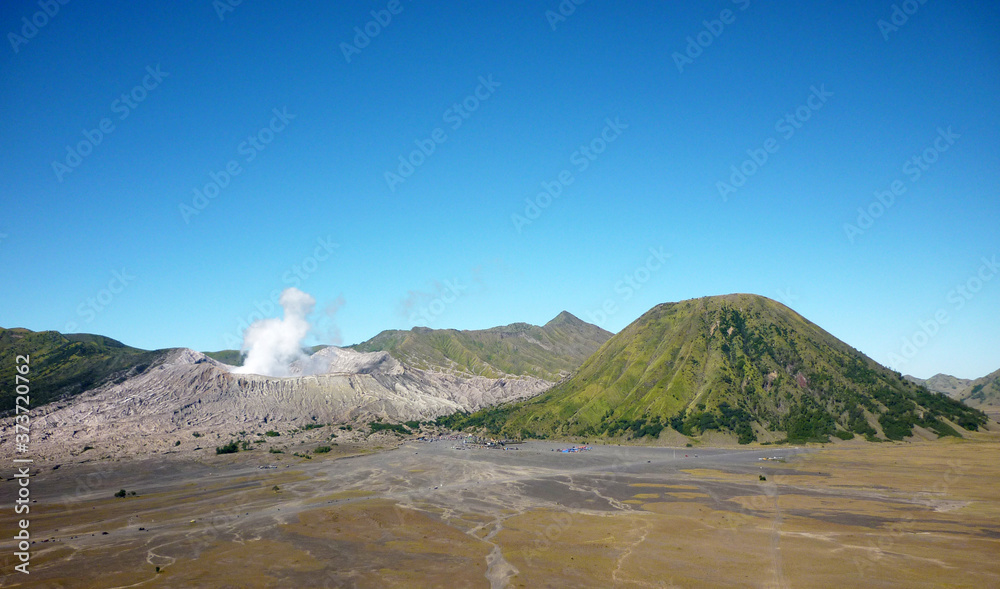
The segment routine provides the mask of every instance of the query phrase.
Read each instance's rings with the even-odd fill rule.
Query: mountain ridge
[[[175,452],[174,446],[182,442],[188,450],[200,436],[222,439],[270,430],[288,431],[337,424],[352,424],[359,428],[372,422],[398,423],[429,420],[458,411],[469,411],[535,395],[552,384],[533,377],[493,379],[479,376],[465,377],[415,369],[401,364],[385,352],[362,353],[353,350],[328,347],[302,362],[314,368],[325,363],[325,372],[279,377],[232,373],[233,368],[187,348],[170,349],[144,370],[122,380],[109,382],[65,400],[32,407],[32,448],[36,456],[55,460],[89,446],[98,449],[102,457],[119,458]],[[9,417],[0,422],[0,438],[11,435],[15,420]],[[11,444],[0,449],[2,457],[13,451]]]
[[[472,411],[536,395],[554,384],[554,376],[534,364],[569,373],[600,340],[611,335],[566,313],[541,326],[519,323],[472,332],[418,328],[400,335],[383,331],[382,340],[400,345],[392,349],[406,351],[401,361],[387,351],[315,346],[312,354],[290,364],[290,375],[281,378],[233,372],[235,367],[184,347],[147,353],[98,335],[64,337],[54,332],[23,341],[32,334],[26,330],[11,332],[7,339],[38,354],[37,342],[51,340],[65,358],[54,353],[32,362],[32,373],[45,373],[53,368],[75,374],[95,370],[86,358],[71,354],[83,350],[99,357],[102,371],[84,384],[57,396],[59,403],[33,403],[32,421],[43,434],[32,441],[40,456],[57,457],[88,446],[99,449],[105,458],[174,452],[175,445],[194,446],[196,439],[206,434],[218,439],[276,428],[288,431],[326,424],[349,424],[361,429],[372,422],[400,423],[424,421],[461,411]],[[456,360],[464,358],[480,370],[463,370]],[[14,422],[8,417],[0,426],[6,436]],[[439,356],[419,357],[426,350]],[[142,360],[141,364],[128,364],[131,359]],[[117,362],[106,368],[110,356]],[[12,353],[14,345],[3,348]]]
[[[464,374],[497,377],[514,375],[531,376],[554,382],[567,376],[613,334],[583,321],[565,310],[542,326],[537,326],[521,322],[479,330],[434,329],[423,327],[415,327],[409,330],[385,330],[369,340],[348,347],[362,352],[387,351],[398,360],[416,367]]]
[[[367,351],[383,351],[375,342],[380,338],[392,344],[397,338],[393,334],[414,333],[417,340],[436,337],[438,345],[412,347],[404,343],[397,348],[407,351],[396,360],[413,362],[415,368],[446,372],[464,377],[507,378],[530,377],[554,383],[577,366],[611,334],[564,311],[542,326],[519,323],[479,330],[436,330],[421,327],[405,332],[387,330],[362,344],[349,347]],[[31,371],[38,377],[31,388],[33,404],[38,405],[71,398],[113,382],[122,382],[140,374],[149,367],[180,348],[145,350],[132,347],[107,336],[86,333],[64,334],[54,331],[35,332],[24,328],[0,329],[0,379],[13,383],[16,354],[29,353],[32,358]],[[238,350],[221,350],[203,355],[228,366],[242,365],[242,356]],[[11,389],[0,392],[0,412],[8,412],[14,409],[15,392]],[[524,351],[505,352],[498,341],[513,338],[523,341]],[[329,346],[317,344],[306,351],[315,354]],[[496,341],[493,350],[487,349],[483,339]],[[422,348],[434,352],[427,358],[419,356]],[[478,343],[474,351],[466,347]],[[488,363],[492,359],[497,366]]]
[[[943,393],[953,398],[959,399],[962,391],[969,387],[974,379],[963,379],[948,374],[938,373],[927,379],[921,379],[917,377],[909,375],[903,377],[917,384],[922,385],[932,391]]]
[[[233,367],[186,348],[144,351],[100,335],[35,332],[21,328],[0,331],[0,356],[31,350],[33,375],[59,376],[49,393],[33,388],[35,412],[54,428],[49,446],[69,443],[64,425],[80,423],[72,432],[73,442],[84,442],[88,435],[125,455],[137,449],[127,430],[137,428],[156,447],[166,435],[208,425],[216,435],[232,435],[234,428],[259,429],[265,422],[294,426],[318,422],[435,419],[444,426],[477,427],[513,437],[596,436],[619,440],[654,439],[671,429],[693,441],[715,432],[741,443],[827,441],[833,436],[845,439],[860,435],[871,441],[955,435],[987,423],[985,415],[882,366],[786,306],[755,294],[730,294],[657,305],[615,335],[563,311],[542,326],[517,323],[480,330],[430,329],[386,330],[367,341],[348,347],[315,346],[312,355],[293,365],[291,377],[279,378],[231,373]],[[1000,385],[1000,370],[970,386],[968,396],[987,403]]]
[[[0,328],[0,381],[14,383],[15,355],[26,355],[30,358],[32,406],[37,406],[82,393],[117,379],[123,379],[142,371],[152,363],[163,357],[169,350],[144,350],[126,345],[109,337],[93,334],[63,334],[56,331],[35,332],[24,328]],[[0,412],[13,410],[16,394],[13,387],[0,391]]]
[[[657,436],[668,427],[690,436],[717,430],[731,433],[743,444],[757,440],[780,441],[782,432],[789,441],[827,441],[831,435],[848,439],[860,434],[870,440],[901,439],[913,435],[914,428],[940,435],[959,435],[953,425],[975,430],[986,421],[985,415],[903,379],[901,375],[882,366],[786,306],[765,297],[742,293],[658,304],[602,345],[573,375],[532,400],[451,422],[478,424],[509,435],[536,436]]]

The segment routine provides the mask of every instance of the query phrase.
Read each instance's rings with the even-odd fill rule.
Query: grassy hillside
[[[38,406],[66,396],[76,395],[115,379],[123,379],[127,373],[139,373],[162,355],[165,351],[147,351],[130,347],[110,338],[88,334],[61,334],[55,331],[37,332],[19,328],[11,329],[0,328],[0,382],[6,383],[0,390],[0,411],[12,411],[15,401],[15,355],[30,355],[30,397],[32,406]]]
[[[961,392],[957,397],[964,402],[976,406],[983,406],[1000,407],[1000,369],[986,376],[971,382],[968,387]]]
[[[462,331],[450,329],[440,330],[419,327],[406,331],[394,330],[382,332],[372,339],[352,347],[361,352],[386,351],[399,361],[423,369],[441,369],[454,372],[500,378],[505,375],[528,375],[553,381],[567,376],[611,336],[610,332],[585,322],[565,311],[541,327],[523,323],[518,323],[484,330]]]
[[[739,294],[704,298],[656,306],[608,341],[571,377],[532,401],[452,419],[455,425],[482,425],[504,434],[540,437],[557,435],[655,437],[668,427],[692,436],[715,430],[734,433],[742,444],[764,438],[794,441],[827,441],[832,434],[848,440],[858,434],[871,439],[904,439],[919,425],[941,435],[957,435],[957,431],[941,418],[974,430],[986,420],[985,414],[905,380],[901,375],[884,368],[780,303],[759,296]]]
[[[220,350],[222,351],[208,352],[202,352],[207,356],[219,362],[233,366],[242,366],[244,358],[239,350]]]

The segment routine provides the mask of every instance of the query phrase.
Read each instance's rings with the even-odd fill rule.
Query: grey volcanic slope
[[[411,366],[461,374],[472,374],[495,377],[510,375],[527,375],[555,382],[569,375],[614,334],[586,322],[564,311],[541,327],[524,323],[518,323],[482,330],[431,329],[424,327],[416,327],[408,331],[392,330],[384,331],[367,341],[351,347],[363,352],[387,351],[398,361]]]
[[[391,422],[429,419],[461,410],[469,411],[504,402],[534,396],[552,384],[537,378],[492,378],[456,375],[405,367],[385,352],[363,353],[345,349],[326,348],[308,360],[312,368],[321,367],[326,373],[285,378],[232,374],[229,367],[188,348],[171,350],[144,371],[121,382],[110,383],[60,403],[55,403],[33,409],[33,451],[40,455],[57,455],[89,445],[100,449],[101,455],[132,456],[167,450],[180,433],[225,437],[236,432],[300,427],[310,423],[363,423],[380,418]],[[5,419],[0,434],[4,439],[13,433],[13,418]]]
[[[103,456],[132,456],[167,451],[178,438],[190,441],[192,435],[210,436],[209,447],[235,433],[299,428],[308,424],[425,420],[462,411],[469,411],[535,396],[575,369],[612,334],[564,312],[542,327],[521,323],[479,331],[414,329],[410,332],[385,332],[354,349],[326,347],[292,366],[293,378],[278,378],[230,373],[233,367],[188,348],[143,352],[99,336],[63,336],[54,332],[43,334],[52,350],[43,363],[32,360],[32,372],[50,364],[87,385],[69,388],[33,404],[33,450],[56,457],[92,445]],[[6,330],[8,343],[40,351],[39,341],[25,347],[26,330]],[[13,434],[12,416],[0,422],[0,436]],[[43,403],[58,398],[58,403]]]

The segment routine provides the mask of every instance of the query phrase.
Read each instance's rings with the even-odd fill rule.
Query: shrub
[[[829,435],[834,433],[835,421],[824,409],[805,399],[802,404],[793,405],[785,419],[787,438],[790,443],[817,442],[824,443],[829,441]]]
[[[216,448],[216,454],[225,454],[236,453],[239,451],[239,447],[237,441],[234,440],[225,445]]]
[[[751,414],[744,410],[739,408],[733,408],[725,401],[720,403],[718,408],[722,416],[720,423],[725,426],[738,435],[738,444],[749,444],[757,439],[756,435],[752,428],[753,418]]]
[[[333,449],[329,446],[320,446],[316,448],[312,451],[316,454],[328,453]]]
[[[282,435],[278,432],[273,430],[268,430],[270,431],[265,432],[265,436],[272,437],[276,437]]]
[[[911,413],[904,413],[892,412],[891,411],[880,415],[878,420],[886,437],[890,440],[902,440],[906,437],[912,435],[913,417]]]
[[[410,433],[402,424],[393,424],[381,423],[373,421],[369,423],[371,433],[375,433],[379,431],[391,431],[401,435],[406,435]]]
[[[873,436],[877,433],[875,429],[871,427],[864,415],[858,407],[856,410],[851,412],[850,423],[850,428],[853,433],[865,436],[871,435]]]
[[[467,428],[482,428],[491,433],[496,434],[501,433],[509,413],[514,409],[510,406],[483,409],[471,414],[460,411],[450,415],[440,417],[435,420],[436,425],[450,429],[460,431]]]
[[[119,490],[121,491],[116,492],[114,496],[117,498],[123,498],[127,496],[127,491],[124,489]]]

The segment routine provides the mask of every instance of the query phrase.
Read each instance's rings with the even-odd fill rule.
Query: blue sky
[[[6,44],[0,55],[0,266],[0,326],[101,333],[142,348],[182,346],[205,350],[233,347],[247,321],[280,314],[271,294],[295,285],[318,299],[313,342],[358,343],[387,328],[432,327],[482,328],[519,321],[542,324],[564,309],[616,332],[657,303],[731,292],[751,292],[778,299],[874,359],[920,377],[942,372],[973,378],[1000,368],[1000,278],[992,264],[1000,250],[1000,100],[1000,6],[972,1],[763,3],[750,0],[704,2],[460,2],[226,3],[119,2],[51,4],[12,0],[0,9]]]

